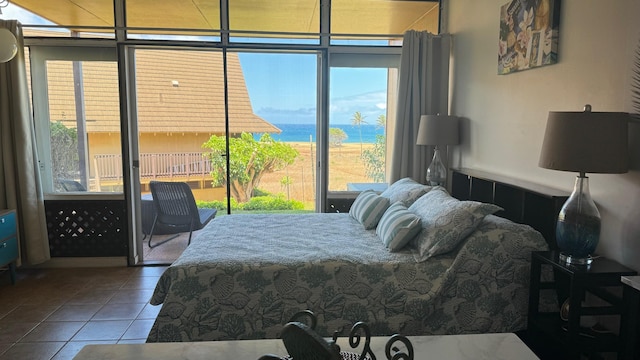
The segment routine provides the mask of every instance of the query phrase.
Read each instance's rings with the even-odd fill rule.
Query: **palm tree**
[[[361,127],[362,124],[367,124],[367,123],[364,119],[365,117],[359,112],[355,112],[352,118],[352,124],[358,126],[360,139],[360,145],[361,155],[362,157],[363,149],[363,145]]]
[[[377,118],[376,123],[376,127],[381,128],[386,128],[386,115],[384,114],[380,114]]]

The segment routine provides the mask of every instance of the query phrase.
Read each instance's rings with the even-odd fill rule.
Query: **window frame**
[[[401,48],[393,47],[383,47],[377,46],[373,47],[355,46],[357,47],[337,46],[329,46],[328,76],[330,76],[331,68],[345,67],[348,68],[381,68],[394,69],[399,70],[400,66]],[[393,89],[390,83],[387,84],[387,104],[385,137],[386,139],[385,146],[386,150],[385,165],[385,180],[389,182],[389,176],[390,164],[387,159],[391,159],[391,152],[393,148],[393,136],[396,116],[395,105],[397,101],[392,103],[393,106],[389,106],[390,94],[397,94],[397,73]],[[326,191],[325,197],[348,196],[351,191],[328,190],[328,180],[325,186]],[[326,153],[327,157],[324,163],[323,171],[328,177],[329,171],[328,165],[329,161],[328,153],[329,143],[327,137],[326,143],[322,145],[327,149]],[[328,114],[327,119],[326,131],[328,132],[330,121]],[[325,92],[329,92],[328,84]]]
[[[30,46],[30,59],[32,84],[44,84],[44,86],[32,86],[33,112],[37,145],[37,150],[43,192],[48,197],[64,194],[56,191],[55,192],[51,156],[51,143],[49,101],[47,70],[46,61],[105,61],[117,63],[117,56],[115,47],[101,47],[89,46],[85,47],[73,46],[58,47],[54,46]],[[93,194],[122,194],[122,192],[99,192]]]

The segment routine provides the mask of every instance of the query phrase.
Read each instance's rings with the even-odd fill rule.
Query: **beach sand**
[[[315,198],[315,179],[317,174],[315,173],[316,143],[307,143],[289,142],[300,154],[294,163],[283,170],[273,173],[265,174],[261,180],[259,188],[274,194],[281,193],[290,198],[301,201],[305,204],[305,208],[313,209]],[[347,183],[373,182],[365,174],[365,165],[361,157],[361,143],[348,143],[338,147],[330,147],[329,152],[329,191],[347,191]],[[290,180],[287,193],[287,186],[282,184],[282,179],[288,176]],[[362,144],[362,150],[373,148],[373,144]]]

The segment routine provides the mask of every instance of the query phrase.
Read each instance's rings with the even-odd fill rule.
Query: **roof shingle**
[[[160,50],[138,49],[136,53],[136,82],[138,121],[139,133],[171,132],[224,133],[225,129],[223,69],[221,52],[208,50]],[[117,63],[85,60],[82,64],[82,75],[84,79],[85,112],[87,121],[87,132],[120,132]],[[280,132],[278,128],[253,113],[238,54],[230,52],[227,56],[229,112],[229,125],[231,133],[249,132],[253,133]],[[72,63],[67,61],[49,61],[47,65],[51,121],[59,120],[69,127],[75,127],[75,110]]]

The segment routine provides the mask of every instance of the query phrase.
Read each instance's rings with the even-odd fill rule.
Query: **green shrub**
[[[302,210],[304,206],[301,201],[291,200],[287,200],[283,195],[279,195],[273,196],[256,196],[252,197],[249,201],[243,204],[242,210]]]
[[[220,210],[225,209],[226,207],[226,203],[222,201],[204,201],[196,200],[196,204],[198,208],[214,208]]]
[[[302,202],[294,200],[289,200],[285,199],[284,195],[281,194],[277,195],[255,196],[245,203],[239,203],[233,198],[231,198],[231,210],[237,210],[254,211],[261,210],[265,211],[270,210],[304,210],[304,205]],[[226,201],[217,201],[196,201],[197,206],[200,208],[214,208],[220,211],[227,211]]]
[[[272,194],[265,190],[258,188],[254,188],[253,193],[253,197],[262,196],[267,196],[272,195]]]

